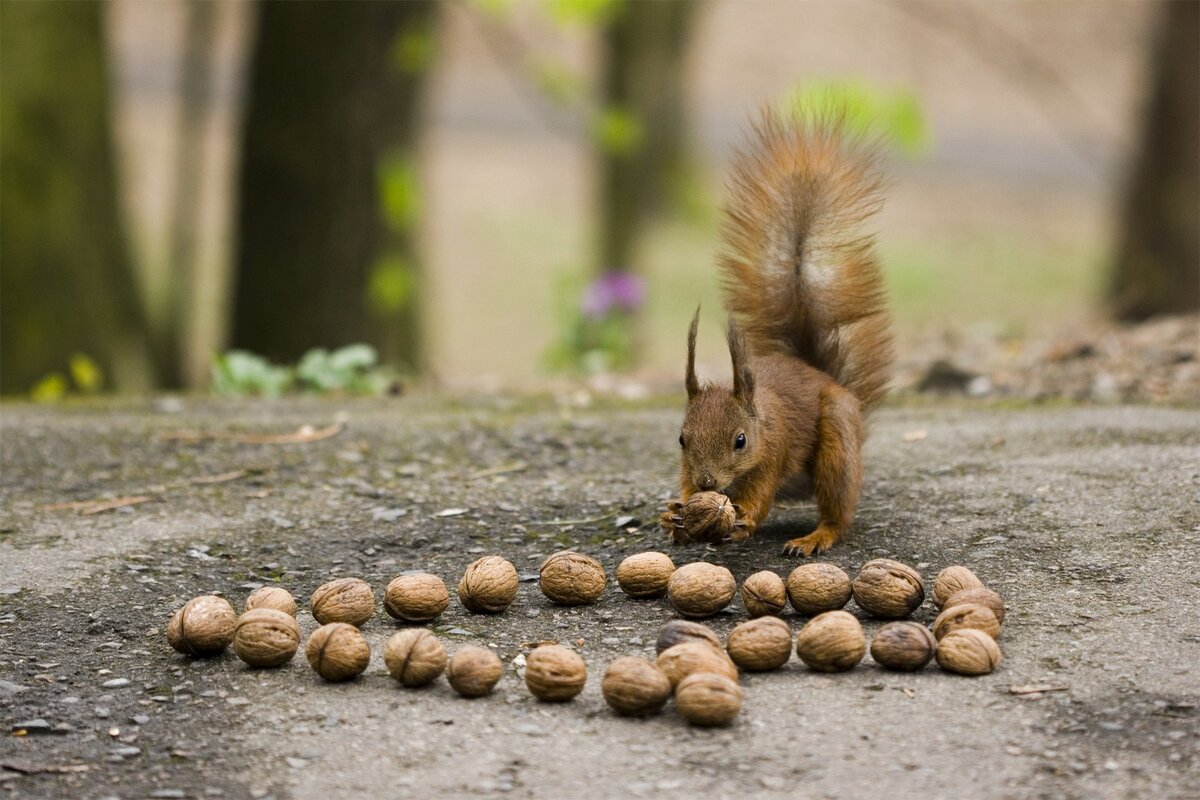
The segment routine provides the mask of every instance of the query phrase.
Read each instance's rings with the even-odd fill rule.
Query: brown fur
[[[853,519],[862,477],[861,448],[865,434],[865,416],[885,395],[892,348],[882,280],[869,237],[858,232],[859,225],[879,207],[881,186],[874,147],[846,136],[836,119],[809,124],[785,123],[768,111],[757,126],[755,144],[735,160],[726,215],[725,251],[721,259],[731,316],[727,335],[734,376],[733,385],[700,385],[694,371],[697,314],[689,330],[686,384],[689,402],[682,430],[681,501],[700,490],[720,490],[734,500],[747,535],[764,520],[779,492],[806,479],[816,497],[820,518],[816,531],[788,542],[784,553],[809,555],[826,550],[842,538]],[[736,448],[737,435],[745,435],[745,446]]]

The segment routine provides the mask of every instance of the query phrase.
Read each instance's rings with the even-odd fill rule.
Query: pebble
[[[226,698],[226,702],[230,705],[235,706],[242,706],[249,705],[250,701],[248,698],[240,696]]]
[[[110,709],[102,707],[98,707],[94,709],[95,717],[102,719],[107,719],[110,715]]]
[[[104,682],[101,684],[102,688],[120,688],[129,685],[131,681],[126,678],[115,678]]]
[[[173,800],[186,798],[185,792],[180,789],[164,789],[153,790],[148,796],[157,800]]]
[[[28,690],[29,687],[5,680],[0,680],[0,696],[6,696],[20,693]]]
[[[302,769],[308,766],[309,762],[305,759],[294,757],[287,757],[286,761],[291,768],[296,769]]]
[[[136,715],[131,717],[131,721],[135,724],[140,726],[146,724],[150,721],[150,717],[146,715]]]
[[[131,746],[123,746],[112,748],[110,752],[123,758],[127,758],[136,756],[140,756],[142,752],[140,748]]]
[[[12,731],[25,730],[28,734],[47,733],[51,732],[52,728],[49,722],[41,718],[37,718],[14,723],[11,727]]]

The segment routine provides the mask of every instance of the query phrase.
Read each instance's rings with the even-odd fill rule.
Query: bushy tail
[[[875,144],[848,133],[839,119],[785,121],[768,110],[755,126],[753,144],[736,156],[728,189],[723,252],[720,259],[728,305],[754,354],[789,353],[830,374],[837,382],[855,394],[868,410],[885,395],[892,356],[892,342],[882,277],[874,252],[872,237],[861,232],[862,223],[880,208],[882,184]]]

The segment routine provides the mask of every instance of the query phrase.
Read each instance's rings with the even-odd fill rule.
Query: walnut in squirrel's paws
[[[715,543],[746,538],[747,533],[738,508],[728,497],[720,493],[710,491],[693,494],[685,504],[675,500],[668,502],[668,510],[660,516],[660,525],[670,532],[675,543],[682,544],[699,541]]]

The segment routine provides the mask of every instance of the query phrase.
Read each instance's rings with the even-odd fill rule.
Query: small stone
[[[130,684],[130,680],[125,678],[117,678],[106,681],[101,684],[102,688],[110,689],[113,688],[120,688]]]
[[[23,730],[30,734],[49,733],[53,727],[45,719],[37,718],[15,723],[10,727],[14,731]]]
[[[296,757],[287,757],[286,761],[289,766],[294,769],[302,769],[308,766],[309,762],[305,759]]]

